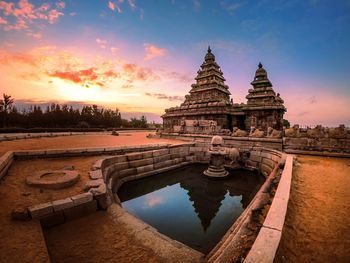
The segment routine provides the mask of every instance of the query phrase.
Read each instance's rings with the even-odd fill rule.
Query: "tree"
[[[289,128],[290,126],[290,122],[288,120],[284,119],[282,120],[283,126],[284,127]]]
[[[4,98],[0,100],[0,112],[2,113],[3,117],[3,125],[5,128],[6,124],[6,119],[7,115],[11,109],[14,102],[14,100],[10,95],[6,95],[4,92],[3,97]]]

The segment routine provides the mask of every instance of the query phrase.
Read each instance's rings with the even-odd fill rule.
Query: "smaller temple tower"
[[[256,71],[254,79],[251,84],[254,88],[248,90],[247,100],[247,104],[242,108],[246,115],[245,124],[246,127],[255,127],[260,129],[266,131],[269,126],[277,130],[282,130],[283,126],[283,115],[286,110],[284,103],[278,92],[276,96],[276,94],[272,87],[272,84],[268,78],[267,73],[260,62]]]

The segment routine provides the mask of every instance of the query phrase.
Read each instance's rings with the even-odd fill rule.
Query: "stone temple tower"
[[[266,71],[260,62],[256,71],[254,79],[251,83],[253,89],[248,89],[247,103],[243,109],[246,115],[245,124],[246,127],[255,127],[266,131],[269,126],[280,131],[283,127],[283,115],[286,110],[284,103],[278,92],[277,96],[268,77]]]
[[[174,127],[180,125],[182,121],[189,120],[196,120],[205,121],[214,120],[219,127],[227,129],[231,127],[231,114],[232,104],[230,100],[230,94],[229,87],[224,83],[225,79],[219,65],[215,62],[215,57],[209,46],[203,62],[198,71],[195,79],[196,83],[192,84],[188,95],[185,96],[185,101],[179,106],[170,108],[165,110],[165,113],[162,117],[165,130],[170,130]]]

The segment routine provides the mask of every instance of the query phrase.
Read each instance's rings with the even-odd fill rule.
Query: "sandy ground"
[[[276,257],[275,262],[334,262],[341,263],[350,262],[350,159],[348,159],[307,156],[298,156],[297,160],[301,165],[296,167],[293,171],[293,176],[291,192],[291,198],[288,207],[286,220],[279,249]]]
[[[77,135],[49,138],[27,139],[0,142],[0,156],[6,152],[12,150],[29,150],[52,149],[74,148],[89,147],[113,147],[125,145],[130,145],[162,143],[169,143],[174,144],[183,143],[183,141],[168,139],[149,138],[145,137],[152,132],[131,132],[129,133],[120,133],[120,136],[114,136],[105,133],[97,134]]]
[[[144,263],[151,262],[165,262],[155,256],[154,252],[149,248],[147,248],[138,242],[131,233],[127,232],[125,225],[119,225],[116,227],[110,214],[105,212],[97,212],[93,214],[47,230],[45,232],[45,236],[52,263],[97,262],[112,262],[125,263],[140,262]]]
[[[10,215],[13,207],[25,207],[35,204],[55,200],[83,192],[82,189],[88,179],[88,172],[92,164],[104,156],[94,156],[92,157],[80,157],[49,159],[36,159],[15,161],[10,168],[7,175],[0,183],[0,262],[49,262],[49,258],[40,224],[39,222],[34,220],[26,222],[12,221]],[[106,213],[100,212],[92,215],[55,228],[50,232],[49,237],[55,241],[48,246],[52,249],[52,261],[57,262],[110,262],[154,262],[154,256],[141,245],[134,242],[122,226],[112,230],[107,228],[109,218]],[[147,132],[136,132],[134,133],[124,133],[119,136],[114,136],[107,134],[77,135],[71,136],[48,138],[31,139],[0,142],[0,155],[10,150],[21,150],[54,149],[88,147],[111,147],[115,146],[160,143],[181,143],[181,141],[151,138],[146,138]],[[25,184],[25,177],[36,171],[48,169],[60,169],[69,165],[74,165],[75,169],[80,171],[80,180],[75,185],[65,189],[52,190],[30,187]],[[61,256],[55,254],[56,244],[61,244],[64,249]],[[91,252],[96,250],[108,255],[93,258]],[[73,256],[80,260],[76,260],[69,254],[73,246],[80,248],[74,251]],[[76,243],[70,243],[70,236]],[[60,231],[66,234],[61,236]],[[113,261],[115,257],[118,261]]]

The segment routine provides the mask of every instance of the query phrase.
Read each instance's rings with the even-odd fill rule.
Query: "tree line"
[[[0,117],[1,121],[0,126],[2,128],[10,127],[33,128],[41,127],[44,128],[147,128],[148,126],[147,120],[145,116],[139,118],[123,119],[118,109],[105,109],[96,105],[85,106],[80,110],[64,104],[53,103],[44,109],[38,105],[31,106],[27,109],[18,110],[14,105],[14,99],[9,95],[3,94],[3,98],[0,101]]]

